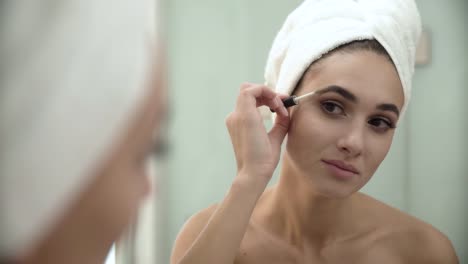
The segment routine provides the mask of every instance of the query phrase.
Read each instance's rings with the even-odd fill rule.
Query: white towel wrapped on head
[[[2,2],[4,16],[0,28],[3,38],[0,46],[2,79],[0,95],[0,260],[24,254],[46,234],[78,196],[85,186],[91,182],[94,171],[107,156],[127,127],[130,120],[148,92],[145,84],[150,64],[150,41],[154,40],[155,24],[152,0],[131,1],[127,0],[69,1],[12,1]]]
[[[416,49],[421,31],[421,25],[419,13],[414,0],[306,0],[290,14],[275,39],[269,54],[265,71],[266,85],[280,93],[290,94],[296,86],[299,80],[310,65],[326,53],[341,45],[358,40],[375,39],[384,47],[394,62],[403,87],[405,99],[402,112],[406,109],[410,96],[412,78],[414,71]]]

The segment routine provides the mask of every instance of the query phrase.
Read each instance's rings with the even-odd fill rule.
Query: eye
[[[369,120],[368,123],[370,125],[379,132],[384,132],[390,129],[394,129],[395,127],[394,123],[391,121],[385,118],[380,117],[376,117]]]
[[[160,139],[156,139],[155,141],[148,145],[148,146],[145,151],[142,152],[142,155],[139,155],[137,159],[139,165],[140,164],[144,164],[148,161],[152,160],[156,160],[163,159],[166,155],[168,151],[168,147],[166,141]]]
[[[323,111],[329,114],[338,115],[342,115],[344,114],[344,110],[342,106],[339,104],[333,101],[326,101],[321,103],[321,108],[322,106]]]
[[[150,152],[149,155],[153,157],[158,158],[165,156],[167,153],[167,144],[164,140],[160,139],[159,139],[154,142]]]

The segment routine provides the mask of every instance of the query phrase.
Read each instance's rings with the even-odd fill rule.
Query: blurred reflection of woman
[[[2,1],[1,32],[2,36],[1,57],[2,84],[0,94],[0,257],[1,263],[80,263],[103,263],[111,246],[134,219],[141,203],[150,190],[147,165],[155,135],[164,112],[165,92],[162,82],[160,55],[154,56],[155,26],[154,3],[150,1],[99,1]]]

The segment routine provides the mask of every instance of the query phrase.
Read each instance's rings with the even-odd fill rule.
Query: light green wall
[[[461,259],[461,263],[468,263],[468,154],[467,150],[468,144],[467,134],[468,122],[467,92],[468,74],[468,28],[468,2],[464,0],[453,0],[441,2],[437,0],[418,0],[423,22],[431,33],[432,47],[432,61],[430,65],[418,69],[414,82],[415,86],[408,118],[411,125],[408,139],[410,143],[409,159],[410,163],[409,193],[408,208],[410,212],[434,225],[449,236],[453,242]]]
[[[164,197],[167,207],[162,211],[167,215],[162,244],[167,255],[162,257],[166,262],[175,237],[188,217],[203,208],[222,199],[235,175],[235,161],[224,120],[226,116],[233,108],[239,85],[244,81],[263,82],[263,70],[267,54],[274,36],[287,15],[301,0],[276,1],[272,6],[271,1],[261,0],[218,1],[212,0],[166,0],[164,5],[168,43],[170,77],[169,81],[171,97],[170,158]],[[424,24],[432,34],[433,56],[431,64],[417,69],[414,88],[414,95],[406,120],[401,124],[388,157],[364,191],[390,204],[424,219],[448,234],[457,247],[458,253],[468,264],[468,235],[464,223],[468,223],[467,192],[466,162],[468,141],[462,135],[468,128],[467,115],[468,111],[464,103],[468,96],[464,86],[467,82],[467,63],[463,59],[468,58],[466,50],[468,39],[464,25],[468,25],[464,11],[468,11],[466,2],[462,0],[452,0],[442,3],[436,0],[418,1]]]

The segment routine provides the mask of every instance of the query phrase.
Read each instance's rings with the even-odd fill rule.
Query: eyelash
[[[384,132],[390,129],[395,129],[395,126],[393,122],[386,120],[386,118],[383,118],[377,117],[369,120],[368,123],[369,124],[378,132]],[[386,126],[384,127],[380,127],[377,125],[372,125],[371,123],[372,121],[376,121],[385,123]]]
[[[162,141],[163,140],[159,140],[155,142],[154,142],[150,152],[150,156],[157,157],[164,156],[167,152],[167,146],[166,142]]]
[[[392,129],[396,128],[395,124],[390,120],[384,117],[372,117],[368,122],[368,124],[372,126],[375,131],[380,132],[384,132],[388,130],[388,129]],[[334,115],[332,116],[341,115],[346,116],[346,114],[344,111],[344,107],[340,104],[334,101],[323,101],[325,102],[321,102],[321,107],[324,112],[329,115]],[[386,126],[384,127],[380,127],[374,123],[375,121],[379,122],[383,122]],[[333,113],[333,112],[337,107],[340,111],[340,113]],[[332,111],[328,110],[327,107],[331,107],[330,106],[334,107]]]
[[[322,109],[325,113],[335,115],[337,115],[337,113],[333,113],[333,111],[331,111],[327,110],[327,106],[332,106],[340,109],[340,111],[343,112],[339,114],[344,114],[344,109],[341,105],[336,102],[332,101],[325,101],[321,103]]]
[[[144,154],[139,160],[142,161],[146,162],[146,161],[155,159],[159,159],[165,156],[168,152],[167,143],[161,140],[156,140],[147,148]]]

